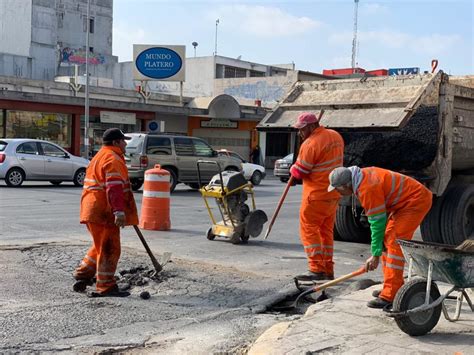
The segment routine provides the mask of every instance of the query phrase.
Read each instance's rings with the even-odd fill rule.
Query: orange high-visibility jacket
[[[358,198],[367,216],[371,226],[372,236],[372,255],[377,256],[381,255],[382,251],[386,222],[389,214],[416,204],[418,200],[423,199],[426,194],[432,194],[429,190],[415,179],[399,173],[376,167],[361,168],[352,169],[352,183],[354,192]]]
[[[302,144],[299,151],[297,160],[292,170],[292,175],[303,180],[303,197],[311,197],[311,200],[324,200],[339,199],[341,195],[336,191],[327,192],[327,188],[329,183],[329,174],[334,168],[341,167],[343,163],[344,142],[340,134],[333,130],[320,126],[314,130],[311,134]]]
[[[111,146],[103,146],[92,160],[87,168],[81,200],[80,217],[80,222],[85,223],[89,222],[101,224],[114,224],[115,218],[113,212],[120,210],[125,213],[126,221],[126,225],[138,225],[138,220],[137,209],[128,177],[128,173],[124,158],[120,148]]]

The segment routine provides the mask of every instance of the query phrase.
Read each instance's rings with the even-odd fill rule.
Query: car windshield
[[[0,141],[0,152],[5,150],[7,145],[8,145],[8,143],[4,141]]]
[[[291,153],[289,154],[282,159],[284,160],[288,160],[292,161],[293,159],[293,153]]]

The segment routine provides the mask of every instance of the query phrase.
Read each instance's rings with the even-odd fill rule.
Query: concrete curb
[[[366,302],[372,298],[371,292],[381,286],[375,286],[367,289],[334,298],[311,306],[303,317],[297,320],[279,323],[271,327],[257,339],[248,352],[249,355],[274,354],[304,354],[320,352],[343,354],[404,354],[420,352],[442,354],[470,354],[474,346],[474,315],[465,303],[459,321],[454,323],[448,322],[442,315],[437,325],[429,334],[419,337],[410,337],[399,329],[394,320],[386,316],[382,311],[366,307]]]

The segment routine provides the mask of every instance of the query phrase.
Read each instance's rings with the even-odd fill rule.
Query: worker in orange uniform
[[[403,284],[404,257],[400,247],[396,241],[397,239],[412,240],[415,231],[431,208],[432,200],[432,193],[424,186],[413,178],[388,170],[375,167],[361,168],[354,166],[349,168],[341,167],[332,171],[329,177],[329,191],[336,189],[341,195],[348,195],[355,194],[358,198],[367,215],[371,231],[371,256],[366,262],[367,271],[374,270],[378,267],[381,256],[384,277],[383,290],[373,292],[374,299],[368,302],[368,308],[383,308],[391,305],[397,292]]]
[[[74,276],[77,281],[72,289],[82,293],[88,285],[92,285],[94,276],[96,279],[96,292],[88,292],[89,297],[102,297],[107,296],[124,297],[131,294],[126,291],[119,290],[114,276],[121,252],[120,237],[120,227],[138,224],[138,216],[135,202],[128,177],[128,173],[124,158],[126,144],[125,140],[132,139],[127,137],[118,128],[112,128],[105,131],[103,135],[103,146],[94,157],[87,168],[81,200],[80,217],[80,222],[86,224],[93,240],[92,245],[76,270]]]
[[[340,196],[336,191],[331,192],[327,191],[328,178],[330,171],[343,165],[344,142],[340,134],[333,130],[327,129],[319,124],[321,113],[318,118],[312,113],[306,112],[299,115],[296,123],[293,127],[299,129],[299,134],[303,142],[300,147],[296,162],[290,169],[290,173],[295,179],[302,180],[303,187],[302,200],[300,211],[300,238],[307,256],[309,272],[295,277],[299,281],[309,281],[330,280],[334,279],[333,244],[333,231],[337,207]]]

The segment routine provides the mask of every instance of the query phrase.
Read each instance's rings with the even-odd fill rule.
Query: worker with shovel
[[[371,231],[371,256],[366,262],[367,271],[376,270],[381,258],[384,278],[383,289],[373,293],[374,299],[368,302],[367,306],[371,308],[382,308],[390,306],[397,292],[403,284],[404,257],[400,247],[396,241],[397,239],[412,240],[415,231],[431,208],[432,200],[432,193],[424,186],[413,178],[388,170],[376,167],[360,168],[355,165],[349,168],[340,167],[333,170],[330,174],[328,191],[336,190],[343,195],[355,194],[358,198],[367,215]]]
[[[87,169],[81,200],[80,217],[80,222],[86,225],[93,239],[92,245],[74,273],[74,277],[77,281],[73,287],[74,291],[83,292],[89,284],[91,286],[96,275],[96,292],[89,292],[88,297],[103,297],[107,296],[122,297],[130,296],[129,292],[120,290],[116,284],[115,273],[121,252],[120,237],[120,227],[138,224],[138,216],[135,202],[128,177],[128,173],[124,158],[126,143],[131,138],[124,135],[122,131],[116,128],[112,128],[105,131],[103,135],[103,146],[90,163]]]
[[[296,123],[293,127],[299,129],[299,134],[303,142],[300,147],[296,162],[289,170],[294,179],[302,180],[303,186],[302,200],[300,211],[300,236],[308,261],[308,273],[296,276],[297,281],[307,282],[334,279],[333,246],[333,231],[337,207],[340,196],[336,191],[328,192],[327,187],[329,172],[336,167],[342,166],[343,162],[344,141],[337,131],[327,129],[319,124],[323,111],[317,117],[312,113],[305,112],[299,115]]]

